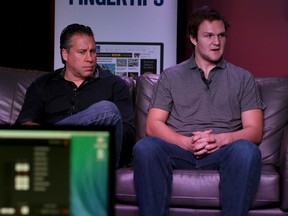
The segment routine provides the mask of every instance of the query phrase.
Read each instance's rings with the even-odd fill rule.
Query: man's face
[[[86,35],[74,35],[71,39],[71,48],[68,50],[63,49],[62,51],[62,55],[64,59],[66,62],[66,72],[75,77],[81,78],[85,79],[87,77],[92,76],[95,70],[97,63],[96,49],[96,45],[94,40],[93,37],[90,37]]]
[[[217,20],[212,21],[204,20],[200,25],[198,31],[198,35],[197,39],[190,36],[191,43],[192,42],[195,46],[195,52],[196,58],[197,58],[202,61],[205,61],[209,63],[216,63],[222,56],[224,51],[226,40],[226,32],[225,27],[223,21]]]

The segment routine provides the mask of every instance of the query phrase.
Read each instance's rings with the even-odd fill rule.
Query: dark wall
[[[50,0],[15,0],[6,0],[1,2],[1,16],[0,14],[1,30],[0,38],[1,44],[1,49],[0,66],[10,67],[14,68],[35,69],[48,71],[53,69],[54,43],[54,1]]]
[[[179,10],[183,12],[180,16],[178,22],[185,23],[193,8],[199,7],[205,5],[210,5],[219,11],[227,17],[231,24],[228,34],[228,39],[225,54],[225,58],[233,63],[249,70],[256,76],[288,76],[288,59],[287,55],[288,45],[287,41],[288,35],[288,0],[278,0],[274,1],[268,0],[218,0],[180,0],[181,2]],[[178,62],[189,57],[191,54],[190,44],[185,44],[185,50],[181,44],[178,53]],[[178,43],[188,43],[185,35],[179,32],[182,30],[178,28]],[[186,33],[186,28],[181,31]]]

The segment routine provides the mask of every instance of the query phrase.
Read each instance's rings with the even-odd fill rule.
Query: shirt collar
[[[192,58],[191,56],[189,63],[189,67],[192,69],[194,69],[198,68],[198,67],[195,61],[194,55],[192,55]],[[224,69],[226,64],[225,65],[225,61],[223,57],[218,61],[218,62],[215,67],[215,68]]]
[[[100,77],[100,73],[99,70],[100,70],[98,66],[97,66],[94,72],[94,73],[93,77],[86,78],[88,79],[86,80],[95,79],[96,79]],[[66,68],[64,67],[60,73],[60,77],[64,79],[64,75],[65,71]]]

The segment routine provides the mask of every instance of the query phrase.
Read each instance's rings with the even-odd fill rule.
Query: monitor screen
[[[108,70],[114,74],[120,76],[124,76],[131,77],[135,79],[140,75],[147,72],[156,74],[160,74],[163,69],[163,43],[145,43],[123,42],[96,42],[97,61],[99,66],[104,70]]]
[[[113,209],[114,183],[114,164],[111,155],[112,141],[113,137],[110,129],[83,127],[69,127],[60,126],[56,128],[36,128],[28,126],[23,129],[17,128],[0,128],[0,215],[57,215],[61,216],[70,215],[74,216],[85,215],[90,215],[107,216],[114,215]]]

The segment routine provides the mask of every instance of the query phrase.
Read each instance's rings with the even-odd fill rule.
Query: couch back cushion
[[[264,132],[262,141],[260,146],[262,157],[263,164],[271,164],[278,165],[279,159],[279,153],[282,141],[285,128],[288,122],[288,78],[282,77],[268,77],[264,78],[258,78],[256,79],[262,99],[267,106],[264,112]]]
[[[266,78],[257,78],[256,80],[262,98],[267,107],[264,113],[264,132],[262,141],[260,145],[262,156],[262,160],[263,164],[272,164],[277,165],[279,161],[279,152],[283,136],[284,129],[288,122],[288,78],[282,77],[268,77]],[[145,132],[146,122],[146,117],[149,105],[154,88],[154,85],[158,82],[159,75],[153,74],[144,74],[139,76],[136,82],[135,95],[136,135],[137,140],[146,136]]]
[[[146,118],[148,110],[148,109],[154,89],[154,87],[158,80],[159,76],[160,75],[145,73],[137,78],[136,82],[135,91],[135,96],[134,101],[135,99],[135,106],[134,104],[135,110],[135,118],[136,136],[136,140],[138,140],[144,137],[146,137],[145,131],[146,125]]]
[[[17,118],[23,104],[26,91],[31,82],[41,75],[48,72],[32,70],[19,69],[0,67],[0,77],[1,75],[0,84],[0,124],[14,124]]]

